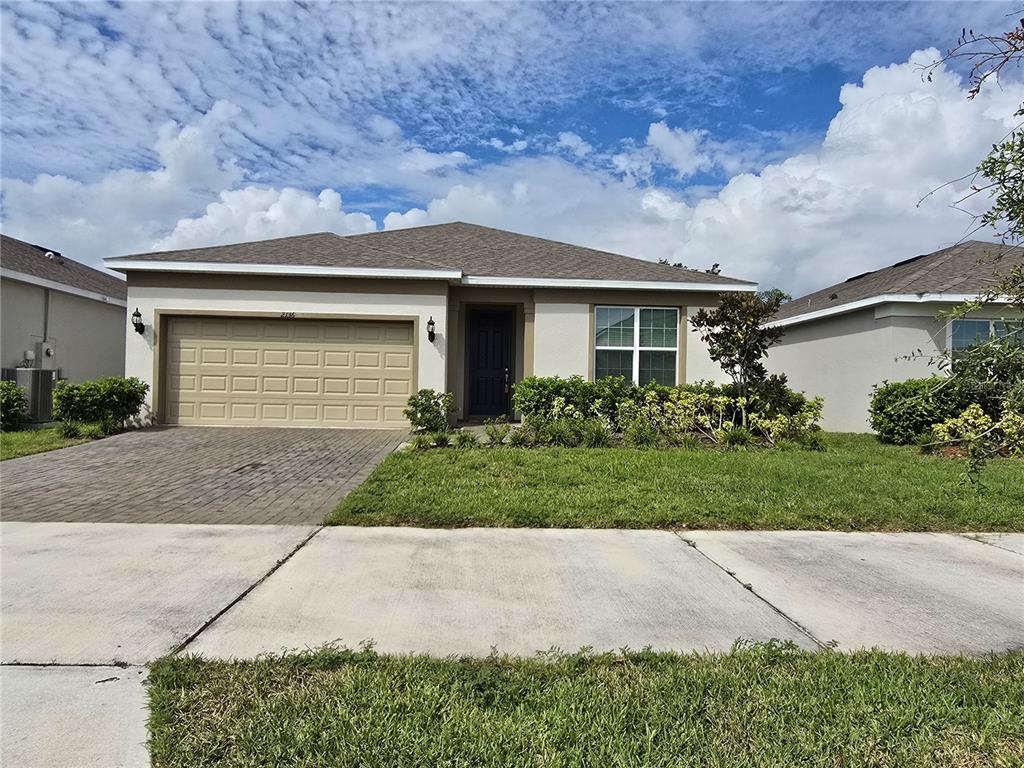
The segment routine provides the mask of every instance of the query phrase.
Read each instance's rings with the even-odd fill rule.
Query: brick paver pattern
[[[26,521],[249,524],[318,524],[346,493],[360,484],[378,463],[405,439],[406,432],[388,430],[259,428],[170,427],[139,430],[56,451],[5,461],[0,466],[0,519]]]

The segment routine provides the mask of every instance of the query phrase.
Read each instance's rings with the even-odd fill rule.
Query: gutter
[[[575,288],[588,289],[651,290],[724,292],[754,292],[757,284],[741,283],[716,283],[553,278],[535,277],[465,276],[461,270],[345,267],[302,265],[247,264],[211,262],[186,262],[115,258],[105,260],[104,264],[109,269],[125,273],[132,271],[144,271],[204,274],[237,274],[262,275],[446,280],[458,285],[471,286]]]
[[[55,281],[0,267],[0,277],[17,281],[41,287],[45,289],[54,290],[104,303],[123,307],[127,307],[127,301],[96,292],[71,286]]]
[[[844,314],[862,309],[889,303],[911,303],[915,304],[936,303],[960,303],[978,298],[976,294],[924,293],[914,294],[883,294],[798,315],[766,323],[764,327],[786,327]]]

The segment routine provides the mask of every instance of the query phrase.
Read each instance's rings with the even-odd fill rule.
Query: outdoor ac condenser
[[[59,370],[55,369],[49,370],[37,368],[4,368],[2,372],[2,379],[13,381],[25,391],[28,402],[27,420],[31,422],[48,422],[52,420],[52,410],[53,391],[60,376]]]

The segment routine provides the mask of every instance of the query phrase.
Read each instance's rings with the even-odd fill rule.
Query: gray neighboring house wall
[[[973,240],[946,249],[901,261],[891,266],[860,275],[784,304],[770,325],[785,328],[785,337],[769,351],[767,366],[771,373],[786,373],[791,387],[825,399],[822,427],[831,431],[869,432],[868,411],[873,386],[881,382],[931,376],[940,372],[928,359],[971,342],[982,334],[1001,333],[1017,316],[995,304],[963,320],[950,322],[940,315],[995,285],[1000,274],[1024,262],[1024,249]]]
[[[0,362],[3,368],[14,368],[23,366],[28,351],[35,352],[38,343],[47,342],[54,352],[51,358],[41,354],[32,367],[57,368],[64,379],[79,381],[124,373],[127,283],[117,277],[89,267],[52,250],[0,234]]]

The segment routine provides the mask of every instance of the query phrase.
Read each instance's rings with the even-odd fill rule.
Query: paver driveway
[[[6,461],[0,467],[3,496],[0,517],[4,520],[52,522],[265,523],[288,524],[318,523],[331,508],[405,438],[405,431],[253,428],[203,428],[171,427],[140,430],[65,449]]]

